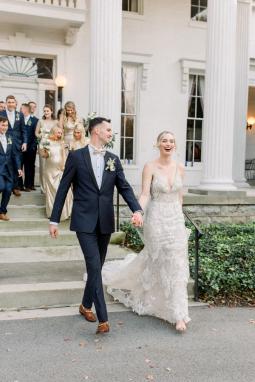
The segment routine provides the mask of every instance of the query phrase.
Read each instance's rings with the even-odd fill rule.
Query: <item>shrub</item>
[[[211,303],[233,305],[255,305],[255,223],[249,224],[214,224],[201,227],[204,236],[200,239],[199,260],[199,290],[200,298]],[[190,264],[191,276],[194,277],[195,236],[193,230],[190,238],[189,249]]]
[[[126,233],[126,237],[125,240],[124,245],[136,252],[140,252],[144,246],[137,229],[130,223],[128,222],[124,222],[120,224],[120,229]]]

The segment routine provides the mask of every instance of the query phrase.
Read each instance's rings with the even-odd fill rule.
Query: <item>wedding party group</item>
[[[173,324],[178,332],[185,332],[189,320],[187,287],[189,276],[188,251],[188,231],[185,226],[184,217],[182,210],[182,195],[184,166],[173,159],[173,154],[177,146],[174,135],[171,131],[163,131],[157,136],[156,145],[159,153],[157,157],[144,165],[142,176],[142,190],[138,201],[126,178],[119,157],[107,149],[113,138],[113,133],[110,119],[93,115],[87,121],[87,137],[83,120],[78,116],[74,102],[67,102],[55,118],[51,105],[44,105],[42,119],[35,117],[36,102],[23,103],[18,111],[16,98],[11,95],[6,98],[6,102],[0,102],[0,179],[1,204],[0,220],[8,221],[7,208],[12,191],[18,198],[22,191],[31,192],[35,189],[35,168],[36,154],[39,153],[40,188],[46,199],[46,215],[50,220],[49,231],[52,238],[58,238],[58,222],[70,218],[70,229],[76,233],[86,263],[86,281],[83,298],[78,311],[89,322],[98,322],[96,333],[106,333],[110,331],[107,308],[104,295],[103,285],[107,286],[107,292],[139,315],[152,315]],[[132,212],[131,221],[135,227],[143,227],[145,248],[138,254],[129,253],[124,260],[113,261],[105,263],[110,238],[115,229],[114,220],[114,192],[115,186]]]
[[[8,95],[5,101],[0,101],[0,164],[0,188],[2,195],[0,214],[0,220],[8,221],[7,208],[10,198],[12,192],[17,197],[21,196],[21,191],[30,192],[35,190],[35,167],[37,152],[39,156],[39,172],[41,193],[45,194],[46,200],[46,216],[50,217],[54,200],[59,183],[62,176],[65,163],[69,150],[75,150],[84,147],[89,141],[85,134],[84,120],[77,115],[75,104],[71,101],[66,103],[63,109],[59,110],[57,118],[54,115],[53,109],[50,104],[46,104],[43,109],[43,116],[39,119],[35,116],[37,104],[33,101],[21,104],[19,112],[17,109],[17,99],[12,95]],[[65,220],[70,217],[72,205],[72,193],[70,192],[65,204],[61,218],[61,220]]]

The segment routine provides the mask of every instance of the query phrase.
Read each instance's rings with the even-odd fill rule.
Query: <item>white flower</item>
[[[12,140],[11,137],[8,137],[7,142],[8,145],[11,145],[12,144]]]
[[[105,170],[114,171],[115,171],[116,167],[115,169],[115,159],[109,158],[107,162],[106,161],[106,166]]]

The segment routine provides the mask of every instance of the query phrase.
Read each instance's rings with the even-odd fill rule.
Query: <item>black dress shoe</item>
[[[24,191],[27,192],[31,192],[33,190],[30,188],[24,188]]]

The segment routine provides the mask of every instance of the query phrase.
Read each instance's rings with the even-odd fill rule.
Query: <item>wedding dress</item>
[[[140,315],[152,315],[173,323],[183,319],[186,323],[191,320],[188,315],[188,304],[187,285],[189,278],[188,249],[188,239],[189,231],[185,227],[182,207],[179,198],[179,192],[182,188],[182,180],[178,170],[176,170],[175,179],[171,188],[167,177],[159,173],[154,173],[151,188],[151,199],[147,208],[144,226],[144,249],[138,254],[131,253],[123,260],[108,262],[104,265],[102,272],[103,282],[107,287],[107,292],[119,301]]]

